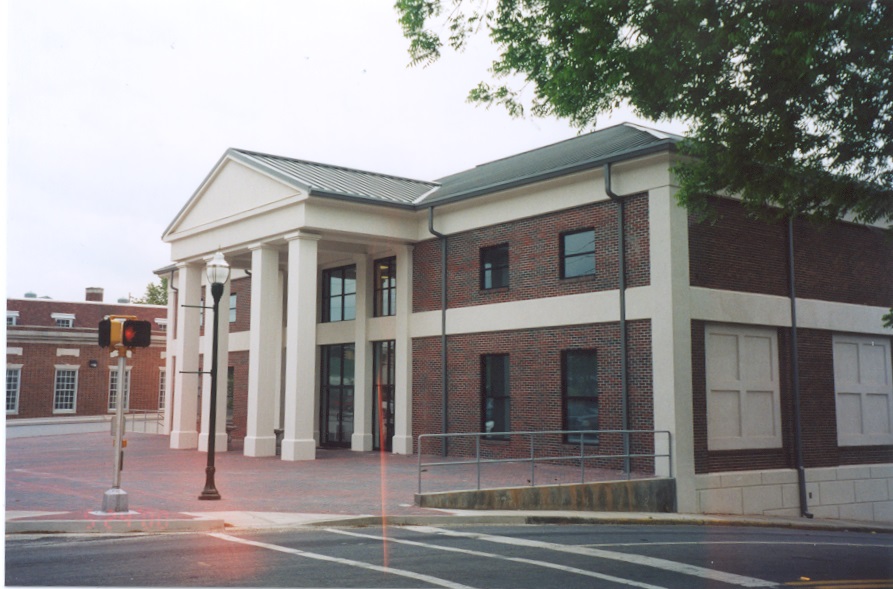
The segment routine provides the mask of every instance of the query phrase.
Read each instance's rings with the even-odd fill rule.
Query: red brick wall
[[[247,433],[248,390],[249,356],[249,351],[229,352],[228,366],[234,368],[234,395],[232,425],[235,427],[231,433],[233,440],[243,440]]]
[[[448,236],[448,307],[452,308],[512,301],[517,301],[614,289],[618,286],[617,266],[618,262],[616,204],[606,201],[547,215],[496,225]],[[650,284],[648,206],[647,194],[626,199],[624,222],[626,234],[625,247],[628,288]],[[439,240],[433,239],[416,244],[413,253],[413,299],[414,313],[440,309],[440,277],[441,257]],[[560,250],[560,234],[570,230],[594,228],[596,236],[596,276],[561,280],[559,274]],[[480,248],[509,243],[509,288],[480,290]]]
[[[801,409],[802,449],[805,468],[830,467],[843,465],[884,463],[893,461],[893,446],[841,447],[837,446],[836,405],[834,385],[832,335],[831,331],[799,328],[798,333],[798,349]],[[697,473],[705,473],[744,470],[795,468],[794,423],[794,403],[791,382],[790,329],[778,328],[781,419],[783,435],[783,449],[724,451],[709,451],[707,443],[706,377],[703,321],[692,321],[692,356],[695,465]]]
[[[883,306],[893,305],[893,242],[879,229],[840,222],[818,225],[799,219],[795,224],[794,242],[797,297],[856,304]],[[769,222],[749,218],[741,205],[734,200],[713,198],[714,207],[719,217],[716,222],[689,220],[690,271],[693,286],[785,296],[789,294],[787,250],[787,221]]]
[[[596,349],[598,359],[599,429],[621,429],[621,403],[619,323],[572,327],[449,336],[448,340],[449,390],[449,432],[481,432],[480,356],[493,353],[510,354],[510,429],[517,431],[562,430],[561,351],[568,349]],[[413,343],[413,435],[442,432],[441,417],[440,337],[415,339]],[[630,410],[630,429],[653,429],[651,344],[650,321],[628,322]],[[502,455],[521,455],[528,450],[525,443],[512,448],[507,442],[487,442]],[[562,444],[556,439],[553,443],[552,451],[575,451],[578,446]],[[451,453],[468,453],[472,450],[457,442],[451,445]],[[440,448],[433,445],[423,448],[425,453],[436,453]]]

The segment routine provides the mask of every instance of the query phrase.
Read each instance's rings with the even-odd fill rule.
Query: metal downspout
[[[447,300],[447,236],[434,229],[434,207],[430,206],[428,210],[428,229],[431,234],[440,239],[441,251],[441,359],[442,373],[441,377],[442,391],[442,433],[448,433],[448,420],[447,416],[448,404],[448,379],[447,362],[448,358],[447,349],[446,322]],[[448,438],[444,437],[442,444],[442,456],[446,457],[448,453]]]
[[[604,174],[605,192],[610,199],[617,204],[618,242],[618,278],[620,317],[621,389],[621,430],[629,430],[628,407],[628,360],[625,289],[625,257],[624,202],[623,197],[614,193],[611,187],[611,163],[603,165]],[[624,456],[624,471],[630,474],[630,461],[629,457],[630,449],[629,435],[628,431],[624,431],[623,438]]]
[[[794,249],[794,233],[793,214],[788,219],[788,255],[791,322],[791,345],[790,349],[791,361],[791,373],[795,435],[795,456],[798,479],[798,486],[801,517],[813,519],[813,514],[808,511],[808,507],[805,472],[803,458],[799,372],[798,333],[796,310],[795,272]]]

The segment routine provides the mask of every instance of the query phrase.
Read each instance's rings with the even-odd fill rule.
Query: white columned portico
[[[654,301],[652,324],[653,388],[654,400],[654,429],[671,431],[672,441],[670,451],[676,486],[677,510],[683,513],[697,512],[695,485],[691,355],[691,305],[689,272],[688,219],[687,211],[676,203],[674,187],[666,186],[649,193],[650,255],[651,279]],[[668,476],[668,465],[665,460],[657,460],[656,465],[657,476]],[[667,452],[663,436],[657,436],[655,451],[659,454]]]
[[[248,406],[246,436],[244,442],[244,455],[254,457],[275,455],[276,443],[274,431],[278,426],[276,419],[280,396],[282,335],[282,288],[279,269],[279,251],[269,244],[256,244],[249,247],[252,252],[250,325],[248,388]]]
[[[315,459],[317,442],[314,436],[316,385],[316,346],[318,259],[318,243],[320,235],[300,231],[284,236],[288,242],[288,283],[286,342],[286,362],[284,425],[284,435],[281,447],[281,459],[290,461]]]
[[[200,309],[182,305],[197,306],[201,304],[201,285],[202,267],[194,265],[182,263],[177,265],[177,302],[175,334],[173,353],[175,359],[176,373],[167,375],[174,383],[174,401],[171,407],[172,412],[171,421],[170,448],[175,449],[195,449],[198,445],[198,434],[196,426],[198,411],[198,385],[199,329]]]
[[[372,282],[370,278],[371,265],[365,255],[359,255],[354,258],[357,279],[356,292],[356,310],[354,339],[355,343],[354,384],[354,429],[351,440],[351,449],[355,451],[371,451],[373,447],[372,420],[373,395],[371,350],[368,340],[368,319],[371,315],[372,302],[369,294]]]
[[[214,321],[217,321],[218,331],[218,365],[216,378],[217,382],[215,453],[227,452],[227,435],[226,431],[229,353],[229,303],[231,291],[231,281],[227,280],[224,285],[216,318],[213,312],[206,309],[203,348],[202,406],[201,431],[198,440],[198,449],[204,452],[208,451],[208,437],[210,430],[210,409],[212,376],[206,373],[211,370]],[[213,302],[208,284],[205,306],[210,307]]]
[[[413,303],[412,298],[412,245],[404,245],[397,248],[396,271],[397,275],[396,288],[395,370],[395,432],[392,444],[393,452],[397,454],[413,454],[412,417],[412,339],[410,331],[410,323]]]

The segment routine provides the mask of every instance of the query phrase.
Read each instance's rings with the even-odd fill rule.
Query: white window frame
[[[18,326],[18,321],[20,316],[20,312],[16,310],[11,311],[7,309],[6,314],[6,324],[9,328],[9,326]]]
[[[893,444],[893,376],[891,372],[891,338],[880,336],[861,336],[845,334],[834,334],[832,338],[837,432],[839,446],[861,446]],[[865,347],[875,348],[878,346],[884,348],[879,382],[861,382]],[[857,353],[858,373],[859,382],[854,382],[845,375],[842,364],[843,360],[838,354],[840,345],[855,345]],[[853,423],[844,421],[844,411],[842,407],[844,397],[857,398],[860,411],[858,418],[858,431],[852,431]],[[876,409],[886,404],[886,415]],[[880,427],[877,431],[869,429],[873,424]]]
[[[51,317],[54,321],[56,327],[70,328],[74,327],[74,322],[76,317],[74,314],[66,313],[52,313]]]
[[[54,382],[53,414],[72,414],[77,412],[77,400],[79,372],[80,366],[76,365],[55,365]],[[59,402],[59,393],[67,391],[60,391],[59,386],[59,372],[74,372],[72,397],[71,404],[71,408],[58,408]]]
[[[110,367],[108,397],[108,412],[116,412],[118,367]],[[131,373],[132,367],[126,367],[125,382],[124,407],[125,411],[129,410],[129,403],[131,399]]]
[[[767,328],[737,325],[709,324],[705,327],[705,361],[707,408],[708,450],[734,450],[779,448],[783,447],[781,419],[780,387],[777,332],[776,328]],[[711,369],[712,361],[718,362],[716,357],[718,347],[711,346],[711,336],[735,337],[737,357],[736,375],[720,375]],[[747,338],[767,339],[770,345],[769,366],[761,366],[768,374],[767,378],[758,378],[747,364],[755,360],[748,355]],[[749,400],[764,397],[767,393],[771,394],[772,414],[759,419]],[[721,416],[722,410],[728,407],[728,400],[737,396],[737,412],[738,418],[737,431],[732,431],[725,416]],[[768,425],[768,433],[761,433],[748,430],[748,425],[764,428]],[[724,399],[725,405],[719,400]]]
[[[21,386],[22,369],[23,365],[19,364],[7,364],[6,390],[7,400],[7,406],[6,415],[15,415],[19,413],[19,406]],[[10,392],[14,392],[14,406],[11,410],[9,407]],[[10,379],[11,374],[15,374],[15,380],[12,384]],[[13,384],[14,388],[9,387]]]
[[[165,396],[167,383],[166,378],[166,368],[162,366],[159,370],[158,402],[158,409],[161,410],[165,409]]]

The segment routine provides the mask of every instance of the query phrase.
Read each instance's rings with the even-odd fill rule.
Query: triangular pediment
[[[258,212],[280,204],[284,205],[307,196],[307,188],[281,178],[276,177],[241,160],[238,153],[226,153],[180,212],[162,236],[166,241],[178,234],[189,233],[216,226],[222,223],[251,215],[252,211]]]

